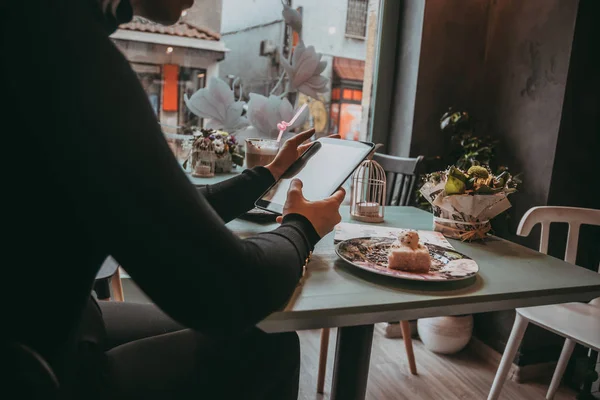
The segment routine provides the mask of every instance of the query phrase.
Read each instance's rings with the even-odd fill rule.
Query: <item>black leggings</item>
[[[266,399],[288,400],[297,399],[299,378],[300,356],[299,340],[296,333],[267,334],[255,328],[236,340],[228,340],[218,343],[177,324],[152,304],[143,304],[116,302],[99,302],[107,330],[106,346],[107,371],[104,375],[106,394],[106,398],[115,399]]]

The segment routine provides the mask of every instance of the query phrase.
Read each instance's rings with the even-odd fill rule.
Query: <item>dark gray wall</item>
[[[577,18],[563,110],[549,197],[549,205],[564,205],[600,209],[599,191],[591,188],[590,182],[597,182],[597,173],[600,162],[598,158],[600,153],[600,61],[597,57],[596,50],[598,46],[597,39],[600,35],[600,25],[597,20],[600,10],[600,2],[595,0],[581,0]],[[600,262],[600,227],[584,225],[580,230],[577,264],[592,270],[597,270]],[[558,226],[551,229],[550,244],[550,253],[559,257],[563,254],[567,228]],[[582,346],[577,346],[574,352],[574,367],[580,365],[575,360],[587,357],[587,349]],[[566,381],[578,387],[583,373],[574,368],[571,379],[568,375]],[[598,390],[598,381],[594,386]]]
[[[581,0],[578,13],[570,63],[560,128],[548,202],[551,205],[564,205],[600,209],[599,191],[588,183],[596,182],[600,163],[600,61],[596,56],[598,45],[597,41],[600,36],[600,25],[597,20],[600,10],[600,1],[592,0]],[[583,226],[580,233],[580,243],[578,251],[577,264],[596,271],[600,260],[600,227]],[[564,248],[564,236],[554,235],[554,229],[551,236],[550,248],[560,257]]]
[[[453,1],[427,0],[424,8],[420,52],[412,45],[418,42],[419,24],[413,21],[400,30],[390,126],[392,134],[386,150],[391,154],[415,156],[419,155],[432,156],[444,154],[448,139],[439,132],[439,117],[450,106],[466,109],[481,122],[479,134],[492,134],[500,140],[497,162],[510,167],[513,172],[524,172],[525,185],[511,199],[514,208],[493,222],[497,234],[535,248],[540,237],[537,230],[527,239],[515,237],[516,226],[523,215],[531,206],[557,204],[590,207],[593,197],[587,196],[587,202],[579,200],[589,186],[582,177],[592,181],[594,172],[574,176],[565,172],[569,165],[590,169],[598,152],[598,131],[598,90],[589,88],[583,93],[583,87],[599,80],[580,78],[583,73],[598,75],[598,63],[594,71],[583,68],[569,72],[579,0],[460,0],[460,8]],[[525,337],[517,362],[524,365],[556,359],[562,343],[556,336],[532,327]],[[503,351],[514,317],[514,311],[476,315],[476,334],[499,351]],[[578,93],[565,106],[565,93],[569,75],[572,81],[576,75],[580,77]],[[588,123],[581,122],[581,113],[569,116],[569,110],[588,110]],[[413,97],[411,78],[416,75],[416,91]],[[572,195],[564,195],[575,184],[579,185]],[[419,54],[418,67],[413,64],[417,50]],[[407,0],[402,2],[405,9],[413,3]],[[588,53],[593,53],[590,39],[587,46]],[[589,99],[581,101],[582,96],[587,93]],[[581,0],[590,4],[596,0]]]
[[[450,139],[440,134],[439,118],[450,106],[467,109],[472,109],[478,100],[476,95],[482,71],[482,64],[484,55],[488,0],[472,0],[460,1],[460,7],[457,2],[444,0],[426,0],[417,89],[413,127],[413,135],[410,151],[412,156],[421,155],[430,156],[442,154]]]
[[[479,100],[472,112],[484,121],[488,132],[500,139],[497,162],[509,166],[513,172],[523,172],[525,183],[517,194],[511,197],[512,208],[509,213],[510,220],[500,217],[494,223],[496,233],[504,237],[536,248],[539,240],[539,229],[527,238],[518,238],[514,233],[523,214],[531,207],[549,204],[549,197],[562,115],[578,2],[573,0],[541,0],[525,1],[498,0],[490,2],[483,69],[484,73],[477,96]],[[557,359],[562,343],[562,339],[534,326],[527,332],[516,360],[519,366],[549,361]],[[476,334],[499,351],[503,350],[512,326],[514,311],[476,315]]]
[[[439,120],[442,114],[451,106],[469,108],[476,103],[475,93],[482,75],[482,65],[484,57],[488,7],[488,0],[461,0],[458,7],[456,2],[444,0],[420,1],[403,1],[403,11],[399,36],[396,73],[394,85],[396,89],[392,106],[394,111],[390,125],[392,134],[388,143],[388,152],[395,155],[408,156],[433,156],[442,154],[449,138],[440,135]],[[417,19],[422,15],[422,23]]]
[[[510,167],[513,172],[523,172],[525,181],[519,193],[512,198],[513,208],[511,212],[513,219],[506,232],[500,232],[505,236],[518,241],[510,232],[514,232],[522,215],[532,206],[548,204],[548,199],[561,118],[575,22],[578,4],[577,0],[533,0],[527,1],[497,0],[490,3],[484,75],[478,96],[480,100],[474,112],[486,121],[489,132],[499,138],[498,161]],[[520,241],[533,246],[538,237]]]

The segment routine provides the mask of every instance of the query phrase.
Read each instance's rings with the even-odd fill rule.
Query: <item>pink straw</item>
[[[283,134],[287,129],[290,126],[296,121],[307,106],[309,104],[305,103],[296,113],[293,117],[289,122],[283,121],[282,121],[276,125],[279,130],[279,134],[277,139],[277,143],[279,143],[281,139]]]

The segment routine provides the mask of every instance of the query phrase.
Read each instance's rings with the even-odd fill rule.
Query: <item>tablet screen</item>
[[[321,200],[328,197],[343,184],[356,168],[365,158],[372,149],[372,145],[360,142],[353,142],[336,139],[324,138],[318,140],[264,195],[257,202],[258,206],[272,211],[281,212],[287,197],[287,192],[292,180],[296,178],[303,182],[303,196],[310,201]]]

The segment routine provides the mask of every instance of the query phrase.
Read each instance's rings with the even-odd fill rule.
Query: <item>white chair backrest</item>
[[[531,208],[522,218],[517,229],[517,234],[521,236],[528,236],[535,225],[541,223],[541,234],[539,251],[547,255],[550,224],[554,222],[569,224],[567,243],[564,261],[575,264],[576,259],[579,235],[579,229],[582,224],[593,225],[600,225],[600,210],[573,207],[551,206],[541,206]]]

